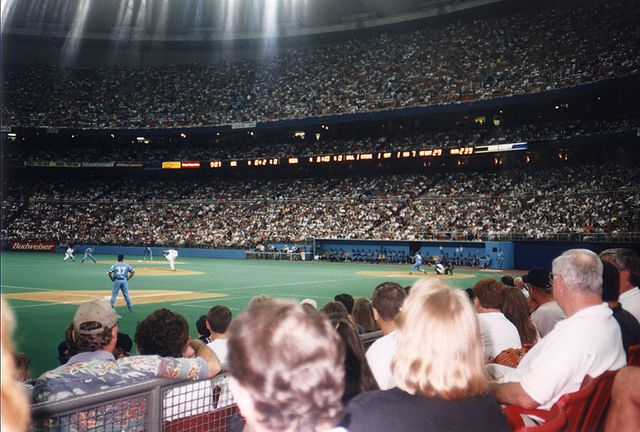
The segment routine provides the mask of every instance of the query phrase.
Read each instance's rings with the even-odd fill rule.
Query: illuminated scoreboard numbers
[[[332,157],[332,161],[335,162],[342,162],[343,160],[343,155],[333,155]]]
[[[438,157],[442,155],[442,149],[431,149],[427,150],[422,150],[418,151],[418,156],[423,157]]]
[[[389,159],[392,157],[392,153],[390,152],[380,152],[378,153],[377,154],[377,159]]]
[[[358,154],[357,156],[357,160],[373,160],[373,158],[374,158],[372,153],[366,153],[362,154]]]
[[[209,166],[210,164],[210,168],[217,169],[222,168],[223,164],[222,165],[222,161],[210,161]]]
[[[354,161],[356,160],[356,156],[354,155],[349,154],[345,155],[345,160],[348,161]]]
[[[230,167],[236,167],[238,166],[238,162],[234,160],[235,161],[230,161],[229,164]]]
[[[456,148],[450,149],[450,154],[453,155],[469,155],[473,154],[473,147],[459,147],[461,148]]]
[[[297,164],[299,163],[299,159],[294,157],[290,157],[292,158],[288,158],[288,164]]]

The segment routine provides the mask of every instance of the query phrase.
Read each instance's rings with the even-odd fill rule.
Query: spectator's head
[[[248,308],[252,308],[252,307],[271,302],[273,299],[272,297],[266,294],[259,294],[261,295],[254,296],[250,301],[248,305]]]
[[[0,326],[1,340],[0,345],[1,349],[0,368],[1,366],[0,381],[1,404],[0,429],[2,430],[20,432],[26,431],[30,421],[29,404],[24,390],[15,379],[16,373],[16,366],[14,360],[14,353],[13,342],[11,338],[15,323],[13,314],[8,306],[1,300]]]
[[[618,269],[620,276],[620,294],[636,286],[640,285],[640,257],[632,250],[624,248],[613,248],[602,251],[599,256],[604,261],[612,263]]]
[[[367,332],[377,331],[379,328],[374,318],[372,304],[370,300],[364,297],[357,297],[354,301],[354,306],[352,314],[352,317],[355,323],[363,326]]]
[[[16,368],[16,374],[15,378],[19,381],[24,382],[28,381],[29,377],[30,365],[30,359],[28,355],[24,353],[14,353],[14,360]]]
[[[185,348],[189,340],[189,329],[187,321],[183,316],[175,313],[165,308],[162,308],[155,311],[142,321],[137,324],[136,331],[134,337],[138,353],[144,355],[155,355],[178,358],[182,357]]]
[[[341,397],[344,390],[344,351],[339,338],[325,314],[317,313],[306,313],[301,305],[281,300],[272,300],[267,304],[257,305],[243,312],[231,325],[229,333],[229,351],[228,364],[231,377],[231,388],[249,427],[254,430],[287,431],[311,431],[334,427],[338,422],[342,413]]]
[[[414,285],[397,320],[397,350],[393,357],[392,366],[393,377],[399,388],[411,394],[419,393],[428,397],[437,397],[447,400],[457,400],[485,394],[487,390],[487,381],[485,377],[483,347],[476,314],[467,296],[462,290],[452,289],[440,280],[433,278],[419,281]]]
[[[350,316],[344,304],[338,301],[329,301],[322,307],[321,311],[325,313],[328,317],[335,316],[339,316],[347,318]]]
[[[501,311],[510,322],[512,322],[518,331],[522,343],[536,343],[538,335],[535,325],[530,318],[529,304],[526,297],[520,289],[513,287],[506,287],[503,293],[503,305]]]
[[[465,288],[465,292],[467,295],[470,301],[473,303],[475,298],[475,295],[473,291],[473,288]]]
[[[334,300],[343,304],[346,308],[348,313],[351,314],[353,310],[354,304],[354,299],[350,294],[344,293],[343,294],[339,294],[334,297]]]
[[[526,286],[532,300],[538,304],[543,304],[554,300],[552,288],[552,280],[550,272],[542,268],[532,268],[522,279]]]
[[[553,282],[554,296],[563,309],[567,314],[567,307],[573,305],[573,299],[577,296],[595,298],[600,302],[602,294],[602,262],[596,254],[589,250],[585,249],[571,249],[554,259],[552,264],[553,274]]]
[[[619,298],[619,279],[620,277],[619,272],[615,265],[607,261],[603,261],[603,272],[602,295],[602,300],[606,302],[617,302]]]
[[[125,333],[118,332],[117,337],[116,346],[114,352],[114,356],[116,359],[130,356],[131,351],[133,347],[133,342],[129,335]]]
[[[73,321],[73,328],[71,334],[73,344],[78,352],[91,352],[102,350],[113,352],[117,339],[117,322],[120,317],[115,311],[108,301],[95,300],[83,304],[77,309]]]
[[[475,297],[474,301],[476,305],[480,305],[483,309],[501,309],[503,304],[504,299],[503,294],[505,287],[501,282],[491,278],[485,278],[476,283],[473,288],[473,293]]]
[[[517,288],[522,290],[526,288],[526,286],[524,282],[522,277],[517,277],[515,278],[514,279],[514,286]]]
[[[377,390],[379,388],[372,373],[367,360],[363,346],[356,327],[350,320],[342,317],[335,316],[331,318],[331,323],[338,334],[344,346],[345,352],[344,364],[345,370],[345,387],[342,399],[343,404],[345,404],[354,397],[361,393],[373,390]]]
[[[515,286],[515,283],[513,277],[508,275],[504,275],[500,280],[503,285],[513,287]]]
[[[317,304],[316,300],[308,298],[301,300],[300,304],[304,307],[307,312],[316,312],[317,310]]]
[[[119,254],[117,257],[117,261],[120,262],[122,262],[124,260],[124,256],[123,254]]]
[[[209,310],[207,314],[207,327],[212,333],[221,334],[225,334],[232,320],[232,315],[231,311],[228,307],[220,305],[216,305]]]
[[[199,317],[199,318],[196,322],[196,327],[198,334],[202,337],[207,337],[207,339],[210,335],[210,331],[207,326],[207,315],[203,315]]]
[[[389,322],[393,321],[398,314],[401,308],[406,295],[405,291],[399,284],[392,282],[383,282],[376,287],[372,296],[372,305],[374,309],[374,315],[378,321],[381,320]]]

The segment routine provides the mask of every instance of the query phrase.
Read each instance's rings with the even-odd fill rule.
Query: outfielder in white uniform
[[[174,249],[171,249],[163,251],[165,258],[169,261],[171,270],[175,272],[175,259],[176,259],[178,255],[178,251]]]

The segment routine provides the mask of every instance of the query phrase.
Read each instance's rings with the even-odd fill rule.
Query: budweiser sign
[[[56,244],[53,242],[29,241],[9,241],[9,249],[12,251],[40,252],[52,252],[52,253],[56,251]]]

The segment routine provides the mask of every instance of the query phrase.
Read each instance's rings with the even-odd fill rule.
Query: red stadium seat
[[[517,411],[512,409],[512,406],[507,406],[503,408],[503,410],[508,420],[511,429],[515,432],[557,432],[562,430],[566,423],[567,419],[563,409],[555,403],[548,413],[545,422],[539,425],[527,427],[523,426],[522,416]]]
[[[605,420],[610,401],[612,384],[618,371],[607,371],[595,379],[595,388],[590,400],[586,413],[582,422],[581,429],[582,432],[588,432],[598,430]]]
[[[566,418],[566,426],[563,430],[574,431],[578,430],[590,401],[590,397],[593,393],[596,387],[596,381],[591,377],[587,375],[584,379],[580,389],[574,392],[563,395],[549,411],[538,409],[528,409],[513,405],[504,406],[503,410],[506,414],[511,426],[515,430],[519,430],[524,427],[523,420],[516,417],[516,414],[521,415],[529,415],[543,419],[545,422],[550,420],[553,409],[557,406],[562,410]]]
[[[628,366],[640,366],[640,344],[635,344],[637,345],[630,345],[627,354],[627,362]]]
[[[240,412],[236,404],[209,412],[175,420],[164,422],[163,432],[226,432],[230,426],[232,415]]]

